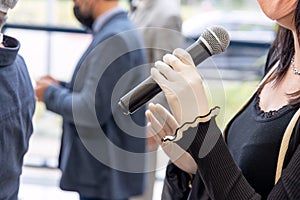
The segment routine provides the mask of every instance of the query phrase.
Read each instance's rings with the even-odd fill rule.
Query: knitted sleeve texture
[[[233,200],[254,199],[261,199],[261,196],[257,193],[255,191],[247,181],[233,159],[227,147],[220,130],[217,125],[214,116],[209,121],[198,123],[198,126],[189,128],[184,131],[183,138],[177,142],[179,145],[183,145],[192,156],[198,165],[198,170],[206,189],[209,194],[211,199],[229,199]],[[268,199],[300,199],[300,147],[299,145],[286,169],[284,169],[281,177],[269,195]]]

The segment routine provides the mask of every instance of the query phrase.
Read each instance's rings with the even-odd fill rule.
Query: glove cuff
[[[208,114],[202,116],[198,116],[191,122],[185,122],[183,125],[176,129],[175,134],[172,136],[166,136],[162,138],[162,142],[173,141],[177,141],[181,139],[183,135],[183,131],[184,132],[190,128],[197,127],[199,123],[202,123],[210,121],[211,118],[214,117],[218,115],[220,111],[220,107],[216,106],[217,107],[212,108]]]

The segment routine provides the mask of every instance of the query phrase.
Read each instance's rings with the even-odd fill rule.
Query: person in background
[[[183,47],[184,43],[184,38],[181,32],[182,24],[182,20],[180,8],[180,1],[176,0],[132,0],[131,2],[133,10],[130,13],[130,19],[135,23],[142,35],[144,40],[145,46],[147,49],[147,55],[148,63],[153,64],[157,61],[161,59],[166,53],[170,53],[176,48]],[[150,67],[149,70],[150,73]]]
[[[183,35],[181,34],[182,20],[180,9],[180,1],[176,0],[131,0],[130,3],[131,10],[130,14],[130,18],[137,26],[143,37],[147,54],[148,67],[148,73],[155,62],[162,59],[163,55],[172,52],[175,48],[183,47],[184,43]],[[157,150],[158,146],[152,137],[148,136],[147,140],[148,160],[147,164],[148,170],[148,181],[146,193],[142,196],[137,198],[139,199],[152,200],[154,185],[156,177],[157,157]],[[158,95],[152,102],[159,102],[166,105],[166,101],[163,95]]]
[[[135,11],[135,7],[136,8],[133,3],[133,0],[129,0],[129,12],[131,12]]]
[[[74,13],[79,22],[91,30],[93,35],[93,40],[77,64],[71,81],[67,83],[59,81],[48,75],[40,78],[37,82],[35,90],[38,100],[44,102],[47,109],[62,116],[63,120],[63,130],[59,164],[62,174],[60,182],[60,187],[65,190],[78,192],[81,200],[125,200],[132,196],[143,194],[145,187],[145,142],[145,107],[135,113],[132,117],[123,114],[117,103],[120,98],[145,78],[144,70],[135,69],[146,63],[146,58],[141,37],[135,30],[135,26],[128,18],[128,14],[120,7],[118,0],[74,0]]]
[[[18,196],[20,180],[20,176],[22,172],[23,158],[28,149],[30,136],[33,132],[32,118],[35,110],[35,103],[36,101],[32,84],[25,61],[18,53],[20,48],[20,44],[18,40],[12,37],[0,33],[0,86],[1,95],[0,96],[0,168],[0,199],[18,200]],[[0,24],[1,30],[7,19],[7,14],[8,10],[14,8],[18,0],[0,0]]]
[[[191,56],[184,49],[177,49],[172,54],[164,55],[163,62],[159,61],[151,71],[152,77],[160,86],[166,95],[172,114],[159,104],[150,104],[149,109],[146,113],[149,123],[149,129],[161,145],[175,144],[185,150],[193,159],[186,157],[186,161],[190,161],[190,169],[179,167],[192,175],[191,179],[192,185],[191,191],[184,195],[180,196],[173,186],[179,185],[183,188],[187,188],[188,181],[184,182],[174,173],[171,178],[167,173],[168,184],[163,192],[163,199],[300,199],[300,193],[300,46],[300,0],[257,0],[260,6],[265,14],[272,20],[276,20],[279,26],[276,38],[270,49],[267,60],[264,77],[253,95],[245,105],[229,123],[222,134],[215,121],[219,108],[210,109],[206,95],[203,81],[197,72]]]

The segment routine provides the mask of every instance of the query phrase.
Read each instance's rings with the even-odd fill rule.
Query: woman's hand
[[[167,136],[173,136],[176,130],[179,126],[179,125],[176,120],[169,112],[169,111],[159,104],[156,104],[150,103],[146,112],[146,116],[148,121],[149,122],[147,127],[149,131],[150,135],[152,135],[156,142],[164,147],[164,143],[162,143],[162,138],[166,137]]]
[[[189,153],[188,153],[178,145],[172,142],[162,142],[162,138],[166,136],[173,136],[175,132],[179,125],[175,119],[164,107],[159,104],[153,105],[155,104],[150,103],[147,111],[146,112],[146,116],[148,120],[147,130],[149,135],[153,137],[157,143],[161,145],[161,146],[164,151],[168,156],[173,163],[186,172],[196,174],[197,166],[194,160]],[[176,140],[181,138],[181,136],[177,137],[176,136]]]
[[[166,97],[171,110],[177,122],[181,125],[187,122],[191,122],[198,116],[202,116],[208,114],[210,110],[209,107],[208,102],[205,91],[203,86],[203,82],[200,76],[197,71],[192,58],[189,53],[182,49],[177,49],[173,51],[173,55],[168,54],[163,57],[163,62],[159,61],[155,63],[156,68],[151,68],[151,74],[152,78],[156,81],[163,91]]]

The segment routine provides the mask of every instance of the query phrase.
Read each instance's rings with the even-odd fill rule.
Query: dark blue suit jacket
[[[35,109],[35,97],[30,76],[28,72],[26,64],[23,58],[18,54],[20,46],[19,41],[14,38],[5,35],[4,40],[7,48],[0,48],[0,92],[1,90],[0,99],[0,199],[18,199],[19,181],[22,171],[24,154],[27,152],[30,138],[33,131],[32,119]]]
[[[94,33],[92,42],[80,60],[69,83],[63,86],[52,85],[46,90],[44,98],[47,108],[63,117],[63,132],[60,156],[60,166],[62,173],[60,185],[62,189],[80,192],[82,196],[114,199],[125,198],[142,193],[144,189],[145,149],[145,108],[142,108],[132,116],[124,115],[117,104],[120,98],[145,78],[147,67],[141,65],[145,64],[146,60],[140,37],[134,29],[133,24],[129,21],[124,11],[113,16],[98,33]]]

